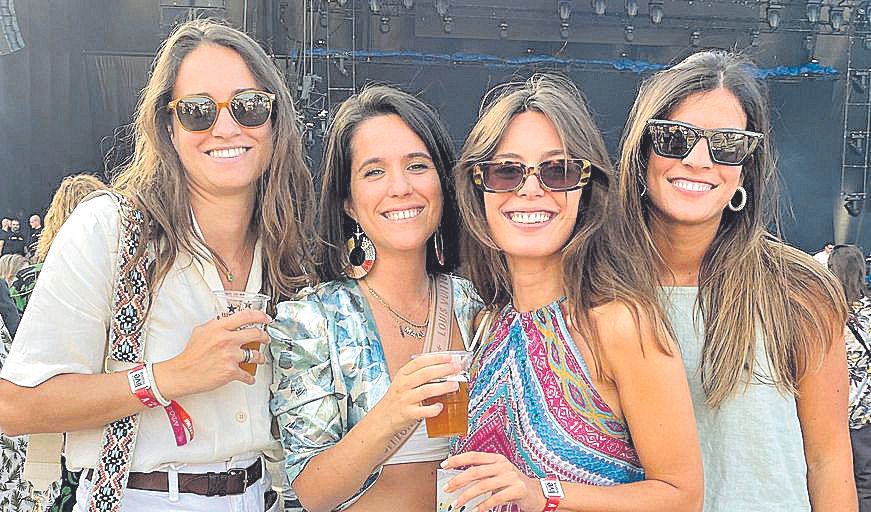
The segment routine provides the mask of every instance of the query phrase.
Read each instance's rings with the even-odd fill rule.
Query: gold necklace
[[[368,284],[367,280],[362,281],[370,293],[394,318],[394,322],[397,326],[402,339],[407,337],[420,339],[425,337],[428,325],[429,317],[422,324],[418,324],[413,322],[401,314],[392,307]],[[427,309],[429,311],[429,302],[431,293],[432,279],[428,280]]]

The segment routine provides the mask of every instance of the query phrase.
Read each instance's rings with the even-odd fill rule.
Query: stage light
[[[379,30],[382,34],[386,34],[390,32],[390,17],[388,16],[382,16],[380,19]]]
[[[633,25],[629,24],[624,27],[624,38],[626,42],[633,42],[635,38],[634,27]]]
[[[403,0],[403,6],[407,9],[412,9],[414,6],[414,0]]]
[[[695,47],[699,46],[701,35],[700,31],[695,30],[691,32],[689,41],[690,45],[690,46]]]
[[[817,23],[819,21],[821,9],[822,0],[808,0],[806,4],[806,16],[809,22],[813,23]]]
[[[844,198],[844,207],[850,216],[857,217],[861,215],[863,211],[865,201],[868,196],[864,193],[847,193]]]
[[[369,0],[369,7],[371,12],[376,14],[380,12],[381,8],[381,4],[380,0]]]
[[[563,40],[567,40],[569,36],[569,24],[566,22],[562,22],[560,25],[560,35]]]
[[[505,39],[508,37],[508,33],[509,25],[506,21],[501,21],[498,26],[499,28],[499,36],[501,39]]]
[[[445,16],[450,8],[450,4],[449,0],[435,0],[434,7],[435,5],[435,9],[439,16]]]
[[[865,140],[866,138],[864,132],[854,131],[849,132],[847,144],[850,149],[859,155],[863,155],[865,150]]]
[[[767,10],[767,22],[770,28],[777,29],[780,23],[781,19],[781,11],[782,7],[780,4],[769,2]]]
[[[649,16],[651,23],[656,24],[660,24],[663,18],[663,0],[652,0],[648,2]]]
[[[627,16],[631,17],[635,17],[638,12],[638,4],[637,0],[626,0],[625,7]]]
[[[754,47],[758,47],[760,43],[760,31],[757,29],[753,29],[750,33],[750,45]]]
[[[829,17],[832,28],[835,31],[841,31],[844,25],[844,8],[831,8],[829,12]]]
[[[559,0],[558,5],[558,15],[560,20],[565,21],[569,20],[571,15],[573,6],[571,0]]]
[[[445,33],[452,33],[454,27],[453,22],[453,18],[450,16],[445,16],[443,19],[443,29]]]
[[[346,6],[349,0],[338,0],[338,2],[339,6],[344,7]]]
[[[591,0],[591,7],[594,13],[599,16],[603,16],[606,11],[606,0]]]

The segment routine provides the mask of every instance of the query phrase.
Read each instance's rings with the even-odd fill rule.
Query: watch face
[[[553,479],[540,479],[541,485],[545,497],[548,498],[553,497],[557,497],[561,498],[564,496],[560,481],[559,480]]]

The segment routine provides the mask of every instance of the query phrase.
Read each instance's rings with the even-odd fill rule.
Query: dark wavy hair
[[[333,280],[341,277],[348,263],[348,256],[344,243],[353,233],[356,223],[346,214],[343,206],[350,195],[352,148],[352,139],[359,125],[370,118],[386,115],[396,115],[424,142],[437,170],[444,200],[441,222],[444,244],[444,265],[439,265],[434,250],[434,244],[427,242],[426,265],[428,273],[451,272],[458,266],[459,254],[457,239],[459,224],[453,184],[450,178],[450,172],[455,162],[455,154],[449,133],[433,109],[417,98],[394,87],[380,85],[368,87],[341,103],[330,124],[323,160],[322,186],[320,196],[318,232],[322,242],[318,251],[318,271],[323,280]]]

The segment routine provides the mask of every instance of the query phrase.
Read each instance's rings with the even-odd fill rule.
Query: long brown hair
[[[643,196],[651,147],[645,124],[650,118],[667,118],[678,105],[691,95],[724,88],[738,99],[747,118],[747,130],[763,133],[764,137],[752,157],[743,165],[742,183],[747,195],[746,205],[739,213],[725,209],[715,239],[703,257],[698,277],[699,303],[704,323],[704,342],[702,350],[701,377],[708,404],[715,407],[736,393],[749,374],[774,384],[783,392],[796,394],[798,381],[810,368],[819,364],[833,340],[828,321],[843,321],[846,317],[843,293],[831,274],[802,252],[783,243],[778,236],[767,231],[767,225],[779,230],[776,162],[769,120],[766,88],[754,75],[752,63],[735,54],[723,51],[702,51],[692,55],[673,67],[653,75],[643,83],[630,113],[621,143],[619,197],[621,214],[618,231],[621,237],[640,241],[640,250],[625,271],[649,293],[661,290],[661,274],[669,270],[653,240],[650,230],[650,202]],[[763,375],[756,367],[757,326],[764,341],[771,375]]]
[[[597,332],[591,316],[591,309],[615,300],[623,302],[632,310],[637,323],[639,313],[644,312],[653,325],[660,348],[671,354],[668,333],[657,307],[655,294],[644,295],[618,272],[618,261],[632,254],[631,243],[624,248],[609,240],[603,227],[607,218],[613,216],[609,190],[612,179],[612,170],[603,140],[581,91],[568,79],[558,75],[539,73],[522,82],[510,83],[498,86],[489,93],[490,100],[483,102],[479,119],[468,136],[455,169],[454,177],[461,217],[465,226],[461,241],[461,257],[468,266],[469,277],[483,299],[493,307],[502,307],[512,300],[511,275],[504,255],[492,237],[485,215],[483,192],[473,185],[472,176],[473,166],[492,157],[504,133],[515,116],[527,111],[540,112],[552,121],[569,157],[589,159],[593,167],[590,181],[583,189],[576,223],[568,241],[562,249],[562,276],[572,322],[592,350],[596,367],[600,366],[600,353]]]
[[[352,148],[353,135],[363,122],[374,117],[393,114],[398,116],[425,144],[437,171],[442,190],[443,204],[440,228],[444,236],[444,265],[439,264],[434,251],[434,243],[427,243],[426,266],[428,272],[452,272],[458,264],[458,246],[455,235],[460,229],[450,172],[456,160],[450,136],[435,111],[419,99],[394,87],[380,85],[368,87],[347,99],[339,106],[330,125],[324,152],[322,182],[319,210],[319,234],[323,242],[319,249],[318,268],[322,279],[332,280],[340,277],[348,263],[345,241],[353,232],[355,224],[342,207],[350,195]]]
[[[263,245],[264,291],[276,300],[291,296],[295,290],[308,282],[307,275],[311,272],[309,243],[312,239],[311,214],[313,207],[313,186],[305,161],[298,123],[290,94],[277,68],[260,46],[243,32],[213,20],[193,20],[180,25],[161,46],[153,65],[149,81],[142,93],[134,124],[135,152],[132,161],[113,181],[113,188],[131,198],[145,213],[152,226],[151,239],[158,241],[154,282],[161,281],[180,252],[187,252],[209,260],[214,256],[204,253],[205,241],[196,233],[190,208],[190,196],[185,171],[171,142],[171,113],[167,108],[181,63],[194,49],[207,44],[232,49],[244,60],[260,87],[276,95],[271,122],[273,151],[269,162],[256,184],[256,202],[252,221]],[[227,267],[218,257],[217,265]]]
[[[78,175],[68,176],[64,178],[55,193],[45,216],[43,229],[40,235],[36,251],[36,261],[41,262],[45,260],[52,242],[63,224],[81,200],[93,191],[107,188],[105,184],[95,176],[83,173]]]

